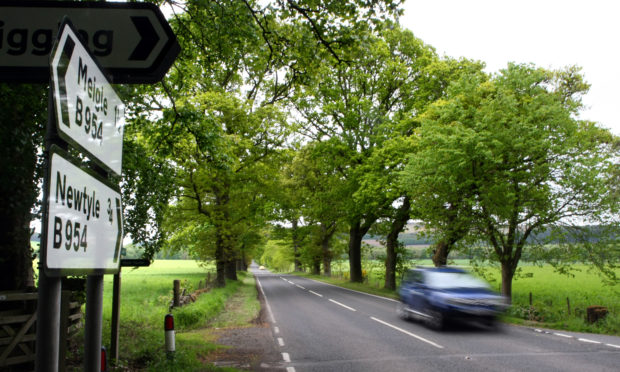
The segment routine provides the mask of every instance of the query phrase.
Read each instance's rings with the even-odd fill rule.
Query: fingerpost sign
[[[66,141],[86,153],[101,166],[105,169],[120,175],[122,167],[122,148],[125,105],[107,80],[100,67],[90,53],[82,44],[76,31],[69,22],[62,25],[59,41],[52,53],[51,72],[53,86],[56,119],[58,134]]]

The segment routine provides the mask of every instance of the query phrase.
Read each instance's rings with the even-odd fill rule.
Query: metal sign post
[[[98,172],[83,167],[66,152],[55,145],[64,143],[60,140],[48,142],[46,148],[48,168],[44,192],[45,216],[43,222],[42,256],[43,288],[47,280],[54,280],[66,275],[88,274],[84,355],[86,371],[99,371],[101,364],[101,334],[103,291],[103,274],[119,273],[122,236],[122,221],[121,198],[119,188],[108,181],[108,170],[120,175],[122,167],[122,142],[124,105],[113,90],[95,59],[86,49],[71,22],[65,18],[60,28],[59,38],[52,51],[50,65],[51,73],[50,94],[55,110],[51,110],[48,130],[51,138],[58,136],[83,152],[96,163]],[[50,290],[42,289],[39,311],[53,314],[43,321],[41,337],[37,333],[38,341],[36,366],[37,371],[58,370],[58,330],[55,335],[46,329],[59,327],[59,301],[54,301],[61,289],[59,284],[57,292],[52,285]],[[43,308],[43,304],[49,304],[49,308]],[[54,356],[44,356],[44,352]]]

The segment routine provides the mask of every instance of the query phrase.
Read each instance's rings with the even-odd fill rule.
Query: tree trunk
[[[226,263],[225,273],[226,279],[233,280],[238,280],[237,273],[237,260],[229,256],[229,257]]]
[[[444,238],[436,243],[432,258],[433,263],[436,267],[445,266],[447,263],[447,258],[451,249],[451,247]]]
[[[222,253],[218,254],[218,251],[222,249],[216,247],[216,274],[215,287],[220,288],[221,288],[225,287],[226,283],[226,264],[224,260],[221,258]]]
[[[390,231],[386,238],[386,257],[385,268],[386,272],[385,279],[385,283],[384,287],[387,289],[394,290],[396,289],[396,277],[397,253],[397,249],[399,245],[398,236],[403,229],[410,217],[410,200],[408,196],[404,198],[403,203],[398,209],[395,217],[392,223]]]
[[[501,273],[502,281],[501,285],[502,289],[502,293],[508,300],[511,304],[512,292],[512,280],[514,275],[514,271],[512,267],[513,266],[511,262],[501,262]]]
[[[331,260],[332,260],[329,241],[330,237],[326,237],[324,236],[322,240],[322,251],[323,265],[323,269],[324,275],[329,276],[331,276]]]
[[[320,267],[321,261],[320,256],[315,256],[317,257],[314,257],[312,265],[312,274],[315,275],[320,275]]]
[[[302,264],[300,260],[300,244],[299,239],[298,220],[296,219],[292,221],[292,237],[294,253],[294,271],[299,272],[303,271]]]
[[[358,222],[352,225],[350,229],[349,236],[349,254],[350,276],[350,282],[357,282],[361,283],[363,280],[362,274],[361,259],[361,245],[362,239],[364,235],[360,226],[361,224],[358,220]]]

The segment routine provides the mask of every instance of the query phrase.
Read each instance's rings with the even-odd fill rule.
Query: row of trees
[[[330,275],[332,259],[342,251],[348,253],[351,281],[362,281],[362,239],[369,231],[386,237],[385,287],[395,288],[400,249],[398,236],[409,219],[422,220],[436,241],[433,259],[436,265],[445,264],[450,251],[468,243],[483,246],[484,258],[501,263],[504,294],[510,295],[512,279],[528,238],[542,229],[562,235],[587,233],[579,225],[594,224],[614,229],[618,227],[619,141],[613,134],[577,117],[587,85],[575,67],[553,72],[530,65],[511,64],[497,74],[486,74],[482,62],[438,56],[434,49],[397,24],[399,1],[353,0],[292,1],[187,1],[173,4],[172,25],[182,47],[181,55],[163,82],[152,86],[127,86],[119,88],[129,106],[124,149],[123,190],[126,231],[150,258],[161,249],[189,251],[197,259],[216,260],[218,285],[222,286],[252,259],[286,246],[291,252],[276,259]],[[615,233],[607,233],[579,244],[538,245],[537,256],[560,266],[566,261],[585,260],[593,262],[613,279],[613,266],[619,257]],[[20,114],[27,132],[17,135],[31,144],[33,156],[41,142],[40,131],[46,99],[36,90],[12,94],[12,101],[42,106],[37,110]],[[36,197],[36,157],[24,161],[32,168],[22,180],[34,194],[18,199],[29,206],[15,207],[28,215]],[[22,241],[0,246],[4,252],[26,244]],[[578,227],[552,230],[554,226],[570,224]],[[12,228],[25,230],[17,218]],[[16,185],[8,176],[4,185]],[[12,231],[3,225],[3,237]]]

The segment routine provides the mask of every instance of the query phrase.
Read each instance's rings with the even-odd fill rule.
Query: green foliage
[[[294,254],[291,245],[287,242],[279,240],[268,240],[264,246],[262,255],[260,258],[260,263],[268,267],[273,270],[281,272],[287,272],[291,270],[291,266],[294,261]]]
[[[0,290],[10,290],[23,289],[33,285],[32,261],[33,255],[30,245],[30,237],[33,233],[30,229],[30,222],[39,213],[37,199],[43,171],[41,151],[45,125],[47,121],[47,101],[46,87],[39,85],[0,84],[0,165],[0,234]]]
[[[412,197],[415,213],[433,230],[444,236],[462,236],[469,232],[474,240],[484,237],[491,249],[490,259],[499,261],[505,274],[504,293],[510,295],[510,283],[521,257],[525,243],[534,232],[553,226],[588,224],[614,226],[618,225],[618,205],[607,187],[615,158],[613,144],[617,141],[609,132],[587,122],[577,121],[574,117],[580,107],[579,97],[587,88],[575,69],[553,72],[527,65],[510,64],[496,76],[488,77],[481,74],[466,75],[449,87],[446,98],[431,105],[421,118],[422,125],[417,131],[419,151],[412,157],[402,175],[403,182]],[[600,267],[613,268],[615,257],[595,255],[596,245],[579,243],[570,249],[587,249],[583,255]],[[607,239],[605,244],[617,244]]]

